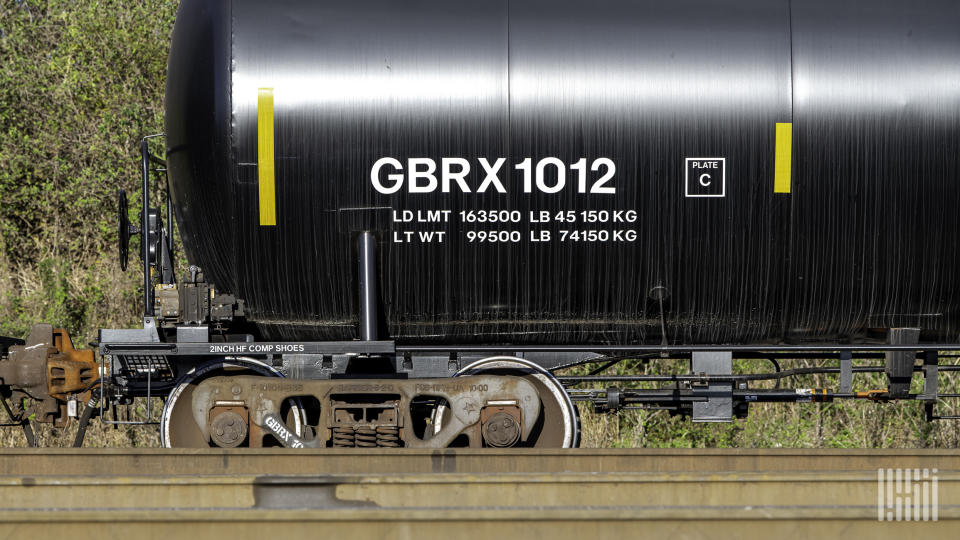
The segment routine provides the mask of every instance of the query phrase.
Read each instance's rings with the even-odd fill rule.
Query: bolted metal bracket
[[[852,393],[852,379],[853,375],[852,364],[852,353],[848,351],[840,353],[840,393]]]
[[[733,418],[733,382],[713,382],[709,380],[709,375],[732,375],[732,352],[693,352],[692,357],[692,368],[694,373],[701,373],[707,376],[707,383],[705,387],[701,385],[692,385],[693,396],[706,398],[707,399],[693,402],[693,411],[692,422],[730,422]]]
[[[888,381],[889,393],[891,397],[898,398],[906,397],[909,393],[913,371],[916,360],[916,353],[912,351],[899,351],[886,351],[885,356],[885,369]],[[903,345],[918,344],[920,333],[920,328],[890,328],[888,335],[890,345]]]

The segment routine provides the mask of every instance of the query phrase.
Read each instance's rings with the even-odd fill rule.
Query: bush
[[[31,325],[42,320],[68,329],[81,344],[95,338],[98,327],[135,325],[137,318],[137,273],[120,274],[116,258],[116,196],[120,188],[135,192],[139,183],[139,137],[163,130],[162,113],[166,58],[177,2],[170,0],[121,1],[0,0],[0,233],[0,335],[25,336]]]

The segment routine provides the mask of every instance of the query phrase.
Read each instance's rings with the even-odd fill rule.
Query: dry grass
[[[922,404],[918,402],[877,403],[865,401],[838,401],[833,403],[779,404],[771,403],[751,405],[749,417],[728,423],[695,423],[679,416],[671,416],[665,411],[625,411],[613,414],[595,413],[589,405],[579,406],[582,422],[582,447],[677,447],[696,448],[709,447],[860,448],[960,448],[960,422],[953,419],[926,423]],[[820,387],[835,388],[839,383],[837,376],[799,376],[782,382],[783,387]],[[642,369],[648,373],[681,372],[683,363],[655,360]],[[855,378],[855,390],[885,387],[881,376]],[[960,378],[941,374],[940,387],[943,393],[960,393]],[[957,400],[942,400],[938,405],[938,415],[960,415]],[[913,392],[922,391],[922,380],[915,376]],[[765,366],[745,363],[740,367],[761,369]],[[772,383],[751,385],[758,388],[772,387]]]
[[[90,423],[85,438],[84,447],[95,448],[139,447],[159,447],[159,435],[155,425],[137,426],[108,424],[96,417]],[[38,446],[43,447],[71,447],[75,439],[79,422],[72,421],[64,428],[56,428],[51,425],[32,423]],[[18,427],[0,428],[0,448],[18,448],[27,446],[22,430]],[[129,415],[125,407],[121,406],[117,412],[120,421],[129,419],[146,420],[145,400],[139,400],[136,404],[130,406]],[[162,400],[154,398],[150,417],[154,421],[158,421],[162,407]],[[107,410],[103,420],[110,421],[114,419],[112,410]]]

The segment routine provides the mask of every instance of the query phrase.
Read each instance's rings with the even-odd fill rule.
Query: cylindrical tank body
[[[958,332],[960,231],[960,4],[952,0],[493,0],[221,1],[183,0],[173,36],[166,104],[169,173],[187,256],[219,287],[246,299],[249,316],[268,339],[350,339],[358,337],[357,235],[372,230],[378,239],[379,288],[387,335],[402,342],[569,343],[658,343],[663,339],[682,344],[852,340],[881,335],[885,327],[921,327],[925,340],[956,341]]]

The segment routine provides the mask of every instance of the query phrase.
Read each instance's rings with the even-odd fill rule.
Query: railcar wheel
[[[161,445],[166,448],[206,448],[212,445],[205,440],[192,412],[193,394],[198,384],[210,377],[226,375],[256,375],[282,377],[280,372],[266,364],[253,358],[239,357],[230,357],[209,362],[196,367],[181,377],[165,403],[160,423]],[[304,436],[305,414],[299,402],[292,400],[285,402],[287,426],[292,427],[298,437]]]
[[[521,377],[532,383],[540,395],[542,407],[540,415],[528,440],[515,446],[543,448],[575,448],[579,446],[580,438],[579,414],[560,382],[548,371],[536,364],[520,358],[505,356],[484,358],[471,364],[456,372],[455,377],[473,375],[507,375]],[[445,408],[441,406],[436,410],[434,423],[436,431],[440,429]]]

